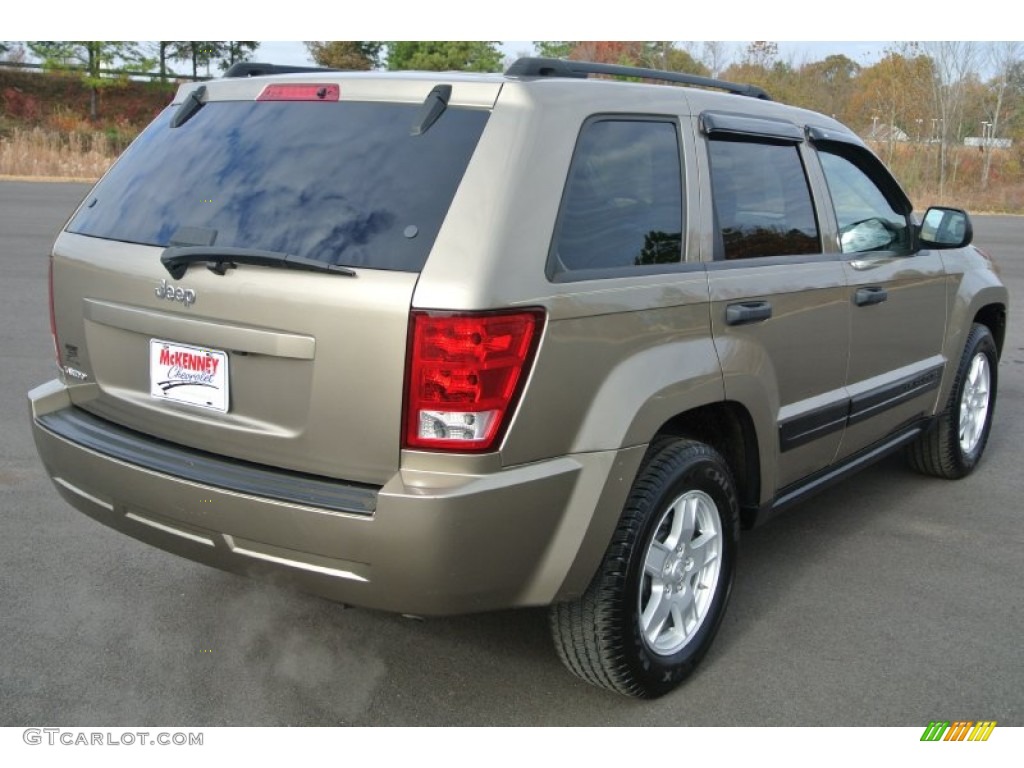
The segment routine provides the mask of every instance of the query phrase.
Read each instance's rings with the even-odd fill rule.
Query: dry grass
[[[76,131],[64,133],[36,128],[29,130],[15,128],[7,135],[0,138],[0,175],[31,177],[58,177],[88,180],[94,180],[100,177],[114,160],[119,150],[102,132],[87,133]]]
[[[951,205],[965,208],[972,212],[1024,213],[1024,151],[996,151],[989,186],[982,190],[978,181],[983,156],[973,149],[958,147],[949,149],[953,168],[945,196],[940,196],[934,167],[935,149],[922,145],[897,145],[889,158],[893,171],[904,185],[916,207],[922,210],[929,205]],[[58,112],[56,117],[63,120],[58,130],[12,128],[0,136],[0,176],[94,181],[99,178],[128,143],[128,137],[113,137],[101,130],[90,130],[88,124],[70,114]],[[886,157],[885,147],[879,145],[874,148],[882,158]]]
[[[871,143],[872,148],[889,166],[901,183],[918,210],[923,210],[931,205],[943,205],[964,208],[973,213],[1024,213],[1024,154],[1020,147],[993,150],[988,184],[983,188],[981,181],[982,169],[987,155],[975,147],[952,146],[947,149],[948,160],[944,194],[939,194],[938,146],[916,143],[898,143],[890,148],[883,144]]]
[[[920,195],[914,199],[921,211],[931,205],[943,205],[962,208],[973,214],[982,214],[986,213],[1019,215],[1024,213],[1024,184],[1019,183],[1015,185],[990,186],[987,190],[967,190],[960,195],[948,192],[943,199],[935,192]]]

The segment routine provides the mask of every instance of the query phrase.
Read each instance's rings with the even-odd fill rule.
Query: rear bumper
[[[333,496],[328,482],[313,495],[272,490],[273,469],[245,476],[263,482],[240,483],[227,462],[224,467],[197,459],[197,452],[162,444],[159,461],[125,447],[126,431],[111,424],[105,443],[103,422],[92,417],[77,419],[66,388],[56,380],[29,392],[34,437],[41,459],[61,496],[82,512],[108,526],[163,549],[218,568],[250,575],[272,574],[310,592],[347,603],[403,613],[438,615],[545,604],[581,593],[604,551],[643,452],[643,447],[562,457],[481,475],[398,473],[380,489],[339,484]]]

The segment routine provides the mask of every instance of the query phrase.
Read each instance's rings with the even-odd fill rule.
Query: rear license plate
[[[179,344],[155,339],[150,339],[150,389],[152,397],[224,412],[228,411],[228,355],[222,351]]]

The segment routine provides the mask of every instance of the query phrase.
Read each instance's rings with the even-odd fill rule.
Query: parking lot
[[[652,703],[629,700],[589,687],[563,671],[551,645],[543,609],[421,621],[350,608],[194,564],[115,533],[72,509],[53,490],[36,456],[29,428],[25,392],[55,375],[46,297],[47,248],[88,185],[0,181],[0,692],[0,725],[131,725],[184,723],[196,725],[899,725],[924,727],[931,720],[996,720],[1001,725],[1024,726],[1024,475],[1019,464],[1024,440],[1024,320],[1014,303],[1002,361],[994,428],[982,467],[968,479],[954,483],[917,476],[893,457],[744,536],[732,601],[718,638],[695,677],[673,694]],[[1024,217],[975,216],[975,243],[995,255],[1014,302],[1024,287]]]

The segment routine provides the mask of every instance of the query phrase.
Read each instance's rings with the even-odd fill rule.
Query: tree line
[[[990,139],[1024,132],[1024,45],[1019,42],[986,43],[960,42],[892,43],[884,48],[877,62],[865,66],[840,53],[814,61],[797,62],[780,57],[777,42],[755,40],[744,47],[719,41],[682,43],[666,41],[535,41],[535,55],[656,68],[749,83],[765,88],[774,98],[827,114],[888,144],[897,141],[955,142],[969,135]],[[356,70],[389,69],[461,70],[487,72],[500,72],[505,63],[496,42],[421,41],[417,42],[313,41],[305,43],[312,59],[321,66]]]
[[[528,54],[640,66],[689,73],[758,85],[780,100],[833,116],[873,142],[889,162],[905,145],[924,145],[937,155],[925,170],[932,169],[940,197],[957,162],[949,148],[963,145],[968,136],[984,155],[980,186],[987,185],[995,151],[1019,146],[1024,138],[1024,42],[929,42],[888,44],[874,63],[862,64],[839,52],[819,60],[799,62],[781,57],[777,43],[762,40],[741,45],[716,41],[694,42],[652,41],[536,41]],[[8,59],[31,54],[49,67],[76,67],[93,91],[93,116],[97,92],[119,72],[154,71],[162,78],[192,76],[251,59],[260,45],[254,41],[158,41],[146,43],[118,41],[0,41],[0,56]],[[321,66],[350,70],[411,70],[498,72],[508,65],[497,41],[306,41],[310,60]],[[1017,164],[1024,167],[1024,154],[1016,150]]]
[[[500,42],[494,41],[307,41],[306,46],[313,61],[320,66],[342,69],[369,70],[384,68],[392,70],[462,71],[475,72],[500,72],[504,67],[504,56],[499,48]]]
[[[685,42],[663,41],[535,41],[531,54],[676,71],[761,86],[776,99],[835,117],[865,137],[915,192],[944,200],[951,185],[963,186],[967,166],[980,166],[979,176],[972,178],[981,190],[987,189],[997,156],[1001,183],[1019,184],[1024,175],[1024,42],[893,42],[883,48],[876,62],[864,65],[840,53],[802,62],[780,56],[778,43],[756,40],[743,46],[719,41]],[[498,72],[506,65],[495,42],[363,42],[315,41],[306,43],[312,59],[323,66],[351,69],[412,69]],[[965,142],[981,153],[979,163],[965,154]]]
[[[965,41],[897,42],[885,48],[878,62],[863,66],[840,54],[799,65],[780,59],[774,43],[754,43],[722,72],[723,77],[762,85],[776,98],[836,117],[872,142],[888,164],[911,155],[916,165],[904,171],[926,177],[940,199],[945,198],[950,180],[955,180],[964,154],[950,151],[968,142],[983,155],[979,183],[983,190],[989,182],[994,152],[1012,148],[1009,165],[1019,166],[1024,135],[1024,44],[1015,41],[983,43]]]
[[[863,65],[838,52],[819,60],[799,62],[781,57],[777,42],[755,41],[742,46],[719,41],[695,42],[550,41],[534,43],[540,55],[667,69],[760,86],[776,99],[835,117],[871,142],[887,162],[918,191],[926,189],[940,200],[945,198],[951,183],[962,182],[966,142],[980,155],[978,186],[986,190],[997,158],[1002,181],[1018,183],[1024,175],[1024,43],[1015,41],[978,43],[969,41],[901,42],[885,45],[877,62]]]
[[[50,67],[57,69],[78,68],[91,75],[145,72],[154,72],[164,77],[187,76],[198,78],[201,73],[210,74],[211,67],[227,68],[236,62],[249,60],[260,45],[258,41],[152,41],[148,42],[126,41],[0,41],[0,56],[19,61],[26,61],[30,56]],[[177,72],[171,66],[171,62],[181,62],[185,67]]]
[[[197,79],[204,70],[208,75],[211,66],[218,65],[225,69],[236,62],[249,60],[259,46],[258,41],[155,41],[147,43],[132,41],[0,41],[0,56],[10,60],[24,62],[30,55],[42,63],[44,68],[52,70],[72,70],[80,73],[83,81],[90,90],[90,117],[94,122],[98,118],[100,89],[117,83],[119,78],[136,74],[151,73],[164,80],[187,74],[190,68],[192,78]],[[170,62],[183,62],[186,71],[179,73],[171,69]]]

